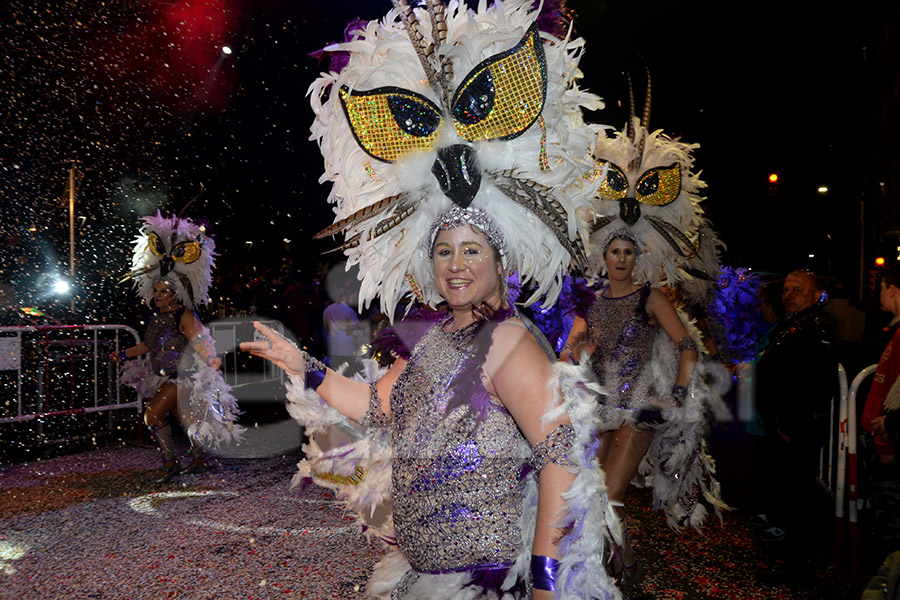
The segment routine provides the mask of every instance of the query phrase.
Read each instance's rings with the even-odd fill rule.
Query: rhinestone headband
[[[620,239],[631,242],[635,248],[635,256],[640,256],[641,252],[640,246],[636,237],[628,230],[624,228],[622,228],[612,232],[607,238],[603,247],[603,255],[605,256],[608,249],[611,243],[614,239]]]
[[[453,207],[439,216],[432,225],[429,238],[429,257],[433,258],[434,242],[438,231],[454,229],[462,225],[470,225],[480,230],[492,247],[497,250],[500,255],[502,262],[505,266],[507,253],[505,241],[499,229],[489,217],[484,209],[472,207],[464,208],[454,205]]]

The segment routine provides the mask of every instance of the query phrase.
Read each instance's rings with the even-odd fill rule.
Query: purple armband
[[[118,352],[118,356],[119,360],[123,362],[127,360],[127,356],[125,350],[122,350]]]
[[[326,375],[326,366],[320,361],[311,356],[306,352],[301,350],[306,366],[305,379],[306,387],[314,391],[322,384]]]
[[[555,591],[555,583],[560,564],[558,560],[551,557],[536,555],[532,555],[531,562],[531,566],[532,582],[533,588],[550,591]]]

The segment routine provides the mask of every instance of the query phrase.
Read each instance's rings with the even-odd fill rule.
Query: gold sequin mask
[[[677,162],[668,166],[651,168],[641,174],[634,186],[633,196],[638,203],[655,206],[664,206],[669,204],[677,198],[681,189],[681,167]],[[602,165],[608,165],[607,172],[599,188],[600,197],[605,200],[621,200],[628,197],[630,192],[628,179],[622,169],[613,163],[600,161]]]
[[[189,264],[194,262],[200,258],[202,250],[199,242],[195,240],[184,241],[177,244],[172,248],[171,252],[166,251],[161,238],[156,233],[151,232],[148,237],[148,248],[154,256],[161,259],[170,258],[174,261]]]
[[[434,150],[439,131],[448,116],[459,136],[468,141],[509,140],[523,134],[540,116],[544,105],[547,84],[546,61],[537,28],[533,25],[515,47],[487,58],[469,72],[454,94],[448,115],[435,103],[421,94],[396,87],[383,87],[366,91],[351,90],[345,85],[339,91],[341,102],[355,138],[364,151],[377,160],[392,162],[413,151]]]

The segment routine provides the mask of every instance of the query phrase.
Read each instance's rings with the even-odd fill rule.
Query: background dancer
[[[596,380],[610,395],[603,400],[601,444],[597,458],[606,474],[610,501],[622,521],[623,537],[620,555],[614,556],[610,567],[613,575],[623,579],[623,587],[628,589],[641,578],[641,568],[632,550],[627,530],[624,502],[628,487],[650,446],[654,435],[674,408],[684,405],[698,353],[694,343],[671,304],[659,290],[633,283],[634,267],[639,251],[636,241],[628,231],[621,230],[613,233],[602,249],[608,274],[608,286],[598,294],[590,310],[587,322],[578,319],[570,337],[575,356],[589,357],[590,368]],[[665,390],[658,380],[652,363],[655,340],[660,329],[668,335],[680,353],[676,382]]]
[[[195,307],[209,301],[208,293],[214,261],[214,243],[203,228],[186,219],[175,217],[167,218],[159,214],[144,218],[140,236],[136,242],[131,271],[123,280],[133,279],[139,294],[148,304],[152,301],[157,310],[150,319],[143,341],[136,346],[111,354],[110,358],[118,363],[144,355],[145,359],[124,363],[121,375],[122,382],[136,388],[140,396],[147,399],[143,420],[153,433],[162,456],[165,473],[159,481],[165,483],[181,472],[196,473],[207,469],[204,446],[238,442],[244,429],[233,424],[239,412],[236,400],[219,372],[223,363],[216,353],[213,339],[194,311]],[[178,461],[172,428],[173,419],[181,420],[187,430],[191,444],[191,461],[185,470]]]

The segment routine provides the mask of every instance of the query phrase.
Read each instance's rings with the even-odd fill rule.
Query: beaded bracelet
[[[552,462],[552,463],[563,466],[573,466],[574,464],[568,456],[574,441],[575,433],[574,428],[568,424],[561,424],[548,434],[545,439],[532,447],[532,456],[526,461],[539,474],[543,467]]]
[[[555,583],[558,573],[560,564],[558,560],[551,557],[536,555],[532,555],[531,562],[531,566],[532,584],[533,588],[550,591],[555,591]]]
[[[676,384],[672,388],[671,395],[673,399],[678,405],[683,404],[687,394],[687,387]]]
[[[689,336],[684,336],[678,341],[676,345],[676,349],[681,352],[688,351],[697,351],[697,346],[695,341]]]

